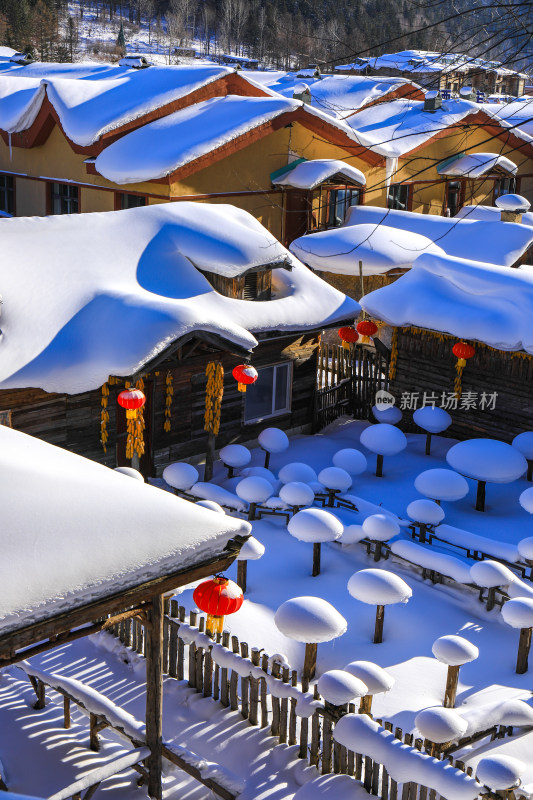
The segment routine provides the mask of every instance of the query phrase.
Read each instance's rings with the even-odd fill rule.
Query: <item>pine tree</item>
[[[117,38],[116,43],[117,49],[124,53],[125,53],[126,49],[126,44],[124,31],[123,27],[123,23],[121,21],[120,29]]]

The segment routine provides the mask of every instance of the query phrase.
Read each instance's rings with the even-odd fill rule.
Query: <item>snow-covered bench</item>
[[[432,533],[428,534],[428,541],[436,539],[465,551],[468,558],[480,559],[485,558],[500,560],[515,569],[521,558],[517,546],[510,543],[498,541],[442,522]]]
[[[474,561],[469,562],[438,551],[434,548],[403,539],[399,539],[390,543],[390,549],[392,553],[409,562],[422,568],[424,578],[430,578],[433,582],[437,582],[441,576],[449,577],[458,583],[472,585],[473,581],[470,575],[470,568]]]
[[[143,747],[124,754],[102,765],[63,789],[49,796],[47,800],[68,800],[72,798],[76,800],[89,800],[102,782],[111,777],[131,768],[141,773],[140,783],[144,782],[148,775],[147,770],[140,763],[150,756],[150,748]],[[82,799],[82,792],[86,792]]]

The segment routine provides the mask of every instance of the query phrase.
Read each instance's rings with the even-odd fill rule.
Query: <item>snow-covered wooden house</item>
[[[217,360],[227,369],[218,444],[254,439],[260,429],[270,422],[287,429],[303,429],[311,423],[316,373],[316,349],[321,328],[357,317],[359,306],[308,270],[249,214],[232,206],[189,203],[173,203],[116,212],[37,218],[16,218],[2,222],[2,259],[0,271],[3,298],[0,349],[0,409],[15,428],[110,465],[126,464],[126,416],[115,400],[124,383],[143,381],[146,396],[143,469],[148,475],[169,462],[205,452],[204,419],[207,363]],[[260,375],[257,384],[242,394],[231,374],[232,368],[249,359]]]

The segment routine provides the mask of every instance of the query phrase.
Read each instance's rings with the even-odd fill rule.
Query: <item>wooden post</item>
[[[384,605],[378,605],[376,611],[376,617],[374,639],[374,643],[382,643],[383,639],[384,614],[385,610]]]
[[[272,695],[271,704],[272,702],[272,712],[271,735],[279,737],[280,731],[280,716],[281,706],[280,699]],[[274,678],[279,678],[281,673],[281,668],[279,662],[274,661],[271,668],[271,673]]]
[[[68,697],[64,696],[63,700],[64,720],[64,728],[68,730],[71,726],[70,702],[70,700]]]
[[[359,273],[360,279],[361,299],[364,295],[364,287],[363,268],[363,264],[362,260],[359,260]]]
[[[215,448],[216,447],[215,442],[216,438],[212,431],[208,432],[208,437],[206,453],[205,467],[204,472],[204,476],[203,480],[207,482],[212,480],[213,475],[213,471]]]
[[[527,672],[528,668],[528,657],[530,649],[532,637],[532,627],[528,628],[522,628],[520,631],[519,644],[516,668],[516,673],[523,674]]]
[[[244,595],[246,591],[247,585],[247,560],[237,560],[237,583],[242,590]]]
[[[149,609],[149,624],[146,629],[146,743],[150,750],[150,755],[148,759],[148,795],[155,800],[162,800],[162,727],[163,693],[162,653],[163,637],[163,595],[158,595],[152,598],[151,605]]]
[[[382,542],[378,540],[374,540],[374,561],[377,562],[381,559],[382,553]]]
[[[269,451],[265,451],[265,455],[264,468],[268,469],[269,468],[270,456],[271,455]]]
[[[98,718],[96,714],[90,713],[90,744],[89,746],[92,751],[98,752],[100,749],[100,742],[98,734]]]
[[[383,464],[384,456],[379,454],[377,455],[376,470],[376,477],[383,477]]]
[[[247,519],[249,520],[247,521],[252,521],[255,519],[256,503],[251,502],[249,505],[249,510]]]
[[[46,688],[44,683],[37,678],[37,684],[35,690],[37,696],[37,700],[33,706],[34,709],[39,710],[44,709],[46,701],[46,696],[45,692]]]
[[[313,545],[313,559],[312,576],[314,577],[320,575],[321,559],[321,543],[316,541]]]
[[[223,706],[227,707],[229,704],[229,694],[228,671],[228,667],[222,667],[220,671],[220,701]],[[223,631],[222,636],[222,646],[229,649],[230,639],[230,635],[229,631]]]
[[[250,692],[249,713],[248,718],[251,725],[258,725],[259,690],[260,679],[256,678],[250,678]],[[260,666],[260,650],[256,648],[252,648],[251,653],[251,661],[254,666]]]
[[[533,460],[531,459],[527,459],[528,468],[527,471],[527,480],[532,482],[533,478]]]
[[[317,643],[307,643],[305,649],[305,653],[303,671],[303,678],[309,681],[315,676],[317,656]]]
[[[261,727],[263,728],[268,727],[268,707],[267,698],[268,692],[266,678],[260,680],[260,693],[261,715]],[[268,670],[269,659],[267,654],[263,653],[261,657],[261,667],[264,673],[267,674]]]
[[[431,439],[432,435],[429,431],[426,434],[425,455],[430,455],[431,449]]]
[[[455,706],[458,680],[460,666],[453,666],[448,666],[446,686],[443,706],[446,708],[454,708]]]
[[[476,499],[476,504],[475,509],[478,511],[485,512],[485,496],[486,482],[479,480],[478,483]]]
[[[241,714],[243,718],[247,719],[249,715],[249,702],[250,678],[248,677],[241,676]],[[240,654],[243,659],[248,659],[249,653],[248,643],[240,643]]]
[[[365,714],[371,716],[371,708],[372,704],[373,696],[368,694],[361,697],[359,709],[358,714]]]
[[[426,542],[427,524],[421,523],[420,522],[419,527],[420,531],[419,540],[422,544]]]

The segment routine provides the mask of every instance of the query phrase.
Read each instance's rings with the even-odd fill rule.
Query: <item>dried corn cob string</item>
[[[221,406],[224,388],[223,380],[224,378],[224,371],[222,365],[218,362],[208,362],[206,369],[207,381],[206,392],[204,422],[204,429],[208,432],[218,436],[220,426]]]
[[[171,371],[167,371],[166,380],[166,388],[165,407],[164,416],[165,414],[164,429],[166,433],[170,432],[171,428],[171,409],[174,390],[173,389],[173,379]]]
[[[103,383],[101,391],[101,434],[100,439],[104,453],[107,453],[107,445],[108,437],[107,424],[109,421],[108,402],[109,392],[109,387],[107,383]]]

